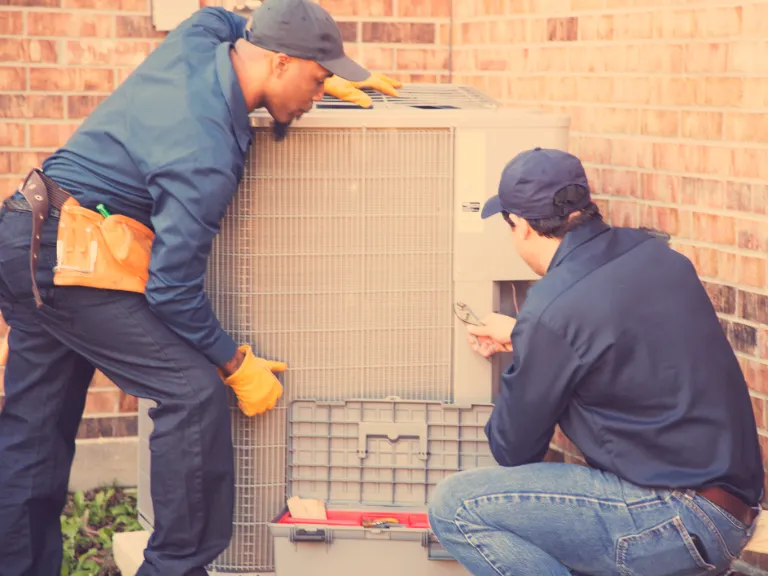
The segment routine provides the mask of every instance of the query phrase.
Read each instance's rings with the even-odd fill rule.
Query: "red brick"
[[[710,146],[704,146],[699,149],[702,162],[699,169],[702,173],[714,176],[721,176],[725,177],[730,175],[731,171],[731,166],[732,150],[729,148]]]
[[[687,138],[703,140],[712,140],[721,139],[723,135],[723,114],[719,112],[700,112],[682,111],[682,137]]]
[[[766,265],[768,261],[763,258],[745,256],[741,255],[739,258],[739,282],[745,285],[763,289],[766,285]]]
[[[33,7],[47,7],[52,8],[61,6],[61,0],[0,0],[0,6],[10,6]]]
[[[545,80],[542,76],[526,77],[518,77],[506,76],[507,86],[507,92],[510,98],[515,101],[538,101],[541,94],[545,92],[544,85]]]
[[[680,215],[678,209],[674,208],[663,207],[647,205],[642,205],[640,213],[640,225],[663,231],[671,235],[678,235],[680,231],[680,226],[679,219]]]
[[[573,11],[592,10],[600,9],[604,8],[604,4],[603,0],[572,0],[571,4],[571,8]]]
[[[735,222],[734,218],[704,213],[695,213],[693,217],[693,236],[696,240],[728,245],[735,245],[736,241]]]
[[[397,68],[401,70],[430,70],[447,69],[448,61],[448,49],[398,49],[397,54]]]
[[[737,182],[728,182],[726,192],[726,208],[730,210],[735,210],[748,212],[751,211],[752,203],[752,188],[749,184]]]
[[[368,17],[393,16],[393,0],[371,0],[366,2],[362,2],[355,0],[320,0],[320,5],[322,6],[335,17],[346,16],[364,16]]]
[[[117,412],[117,392],[112,390],[100,390],[98,391],[91,391],[87,394],[85,408],[84,412],[87,414],[100,413],[113,413]]]
[[[7,162],[7,168],[6,172],[9,174],[17,174],[19,175],[27,173],[31,168],[40,166],[47,155],[47,153],[24,151],[18,152],[0,152],[0,156],[5,158],[4,162]]]
[[[397,3],[397,12],[396,16],[403,17],[422,17],[447,18],[451,16],[451,0],[410,0]]]
[[[0,118],[63,118],[63,99],[59,96],[37,95],[16,95],[0,94]]]
[[[579,139],[578,146],[578,157],[585,163],[611,164],[612,146],[612,141],[607,138],[584,136]]]
[[[463,23],[461,27],[461,32],[462,42],[465,44],[482,44],[488,42],[485,38],[489,36],[488,27],[488,23],[482,21],[480,22],[473,22]]]
[[[768,180],[768,150],[762,149],[751,149],[744,146],[732,149],[732,175],[739,178],[746,178]]]
[[[635,197],[639,196],[638,183],[638,173],[634,171],[605,169],[602,171],[603,189],[603,193],[614,196],[628,196]]]
[[[82,41],[71,41],[67,43],[66,60],[67,64],[81,65],[130,66],[134,67],[141,63],[151,51],[151,45],[148,41],[116,40],[84,40]]]
[[[26,89],[26,69],[21,67],[0,67],[0,92],[7,91],[20,91]]]
[[[742,102],[744,107],[749,108],[764,108],[768,107],[768,78],[746,78],[744,81],[743,96]],[[739,96],[742,96],[741,91]]]
[[[654,36],[657,38],[669,39],[688,38],[694,38],[697,34],[695,14],[694,10],[677,10],[673,11],[661,11],[657,12],[654,24]]]
[[[434,43],[436,38],[435,24],[429,23],[384,22],[383,22],[364,22],[362,30],[362,42],[399,43]]]
[[[40,68],[36,67],[30,69],[30,89],[37,91],[83,91],[110,92],[114,89],[113,74],[112,69],[66,68]]]
[[[166,32],[156,30],[153,24],[151,15],[118,15],[116,18],[116,36],[124,38],[165,38]],[[353,23],[339,22],[340,28],[344,25]],[[347,40],[344,36],[342,30],[342,39]]]
[[[689,248],[690,252],[689,256],[697,272],[700,276],[713,278],[718,276],[719,262],[719,253],[717,250],[710,248],[695,246]]]
[[[90,388],[108,388],[117,389],[116,385],[110,380],[102,373],[100,371],[96,371],[90,384]]]
[[[550,41],[574,41],[578,39],[578,18],[572,17],[567,17],[565,18],[549,18],[547,21],[547,39]]]
[[[614,36],[614,32],[613,15],[593,15],[588,16],[579,16],[579,39],[584,41],[601,40],[612,40]]]
[[[743,29],[745,36],[756,37],[764,37],[765,33],[765,23],[768,22],[768,3],[762,2],[748,2],[744,8]]]
[[[681,177],[681,185],[680,202],[684,204],[715,209],[724,208],[726,201],[726,195],[722,181],[692,177]]]
[[[718,251],[717,255],[718,259],[718,271],[717,278],[724,282],[732,282],[737,276],[737,257],[735,254],[728,252]]]
[[[23,13],[20,11],[0,11],[0,34],[5,35],[23,35]]]
[[[509,62],[504,56],[504,53],[496,49],[477,49],[475,52],[475,60],[474,69],[481,71],[503,71],[507,69]]]
[[[653,145],[653,167],[662,170],[676,172],[682,171],[681,168],[682,163],[680,155],[681,146],[677,144],[662,142],[655,142]]]
[[[622,72],[626,70],[627,66],[626,62],[628,57],[628,52],[631,48],[619,45],[607,50],[602,46],[581,46],[575,43],[573,46],[569,46],[567,51],[568,59],[568,68],[570,72],[586,72],[591,73]]]
[[[0,45],[0,61],[5,62],[30,62],[41,63],[56,62],[58,57],[55,42],[51,40],[37,40],[10,38],[4,38]]]
[[[497,16],[506,14],[506,0],[481,0],[478,4],[478,16]]]
[[[636,78],[630,77],[612,77],[613,93],[613,101],[617,103],[638,104],[649,104],[651,101],[651,80],[647,77],[640,77]]]
[[[661,137],[674,137],[678,135],[680,127],[680,113],[677,111],[655,110],[644,110],[641,115],[640,130],[642,134]]]
[[[761,328],[759,337],[760,343],[760,357],[764,359],[768,359],[768,328]]]
[[[570,100],[577,99],[581,101],[596,103],[610,103],[614,102],[613,93],[613,79],[609,77],[582,77],[578,79],[578,90]],[[554,78],[555,83],[566,80],[576,80],[572,78]]]
[[[636,201],[610,199],[610,223],[615,226],[634,227],[638,227],[638,205]]]
[[[732,72],[757,73],[763,73],[768,72],[768,41],[755,41],[747,40],[745,41],[738,41],[730,43],[728,54],[728,70]]]
[[[768,142],[768,117],[763,113],[748,114],[738,113],[727,114],[725,120],[725,139],[741,142],[756,142],[763,143]]]
[[[749,220],[741,219],[737,221],[737,230],[738,246],[745,249],[757,251],[768,255],[768,224],[763,220]]]
[[[5,147],[25,147],[25,124],[0,122],[0,146]]]
[[[685,71],[691,73],[713,72],[720,73],[726,72],[728,61],[728,45],[724,43],[696,43],[686,45],[685,62]]]
[[[671,44],[667,45],[663,44],[658,45],[654,44],[630,45],[627,50],[626,60],[626,69],[638,73],[679,73],[683,72],[684,53],[682,45]]]
[[[646,172],[641,175],[641,182],[642,198],[649,200],[671,203],[676,203],[680,201],[681,177],[654,172]]]
[[[394,69],[394,48],[365,45],[361,47],[361,60],[369,69],[376,70],[390,70]]]
[[[138,399],[134,396],[129,395],[122,391],[119,391],[119,412],[124,413],[130,413],[138,411]]]
[[[728,37],[740,35],[742,28],[742,21],[743,11],[741,6],[733,6],[735,7],[699,9],[696,13],[696,18],[695,27],[698,37]]]
[[[500,45],[506,45],[526,42],[527,36],[527,25],[528,21],[520,19],[497,19],[488,23],[488,35],[491,44]],[[481,37],[480,41],[483,41]]]
[[[591,108],[589,115],[592,125],[592,131],[599,133],[613,133],[625,135],[630,134],[637,133],[638,129],[638,110],[622,108],[601,108]]]
[[[49,12],[30,12],[27,17],[27,27],[29,36],[54,36],[77,37],[108,37],[112,35],[112,17],[107,15]]]
[[[704,79],[704,95],[703,104],[707,106],[720,107],[729,107],[738,106],[742,100],[742,95],[744,93],[744,80],[740,78],[729,78],[725,77],[721,78],[714,77]]]
[[[79,119],[86,118],[107,96],[83,95],[76,95],[67,97],[67,117],[71,119]]]
[[[32,147],[39,148],[57,148],[63,145],[75,130],[79,124],[39,124],[35,123],[30,125],[30,142]]]
[[[657,77],[651,79],[651,103],[655,105],[672,106],[691,106],[704,104],[705,99],[705,83],[703,78],[675,78]]]
[[[752,187],[752,200],[751,204],[753,213],[758,214],[768,214],[768,185],[762,184],[754,184]]]
[[[652,12],[644,13],[618,14],[613,17],[613,27],[614,29],[613,40],[628,40],[647,39],[653,37],[653,26],[654,16]]]

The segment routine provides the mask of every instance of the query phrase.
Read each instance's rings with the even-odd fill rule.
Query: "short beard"
[[[286,138],[291,122],[286,123],[275,121],[273,121],[272,126],[272,131],[273,137],[276,142],[280,142]]]

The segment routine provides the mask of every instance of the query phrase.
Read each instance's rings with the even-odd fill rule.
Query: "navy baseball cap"
[[[480,217],[484,219],[501,212],[507,212],[529,220],[542,219],[565,215],[584,208],[591,202],[588,181],[583,165],[578,158],[562,150],[537,148],[519,153],[505,166],[500,181],[497,195],[489,199],[484,206]],[[569,185],[577,185],[588,189],[583,199],[578,205],[570,205],[566,208],[554,205],[555,193]]]
[[[339,27],[329,13],[319,5],[309,0],[265,0],[252,14],[245,36],[253,44],[267,50],[316,62],[335,75],[352,82],[364,81],[370,76],[370,72],[347,56],[344,51],[344,45]]]

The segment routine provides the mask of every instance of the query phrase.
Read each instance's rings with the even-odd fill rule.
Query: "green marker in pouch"
[[[107,218],[111,215],[107,210],[103,203],[99,203],[96,208],[99,213],[104,217]]]

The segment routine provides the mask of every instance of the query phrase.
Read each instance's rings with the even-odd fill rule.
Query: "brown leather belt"
[[[696,490],[696,493],[727,512],[745,525],[750,526],[757,515],[757,510],[751,507],[736,496],[719,487],[710,487],[704,489]]]
[[[19,189],[26,200],[32,213],[32,233],[30,249],[30,269],[34,299],[38,308],[42,307],[43,303],[41,298],[36,280],[36,268],[43,225],[49,216],[49,212],[53,209],[60,211],[65,201],[70,197],[69,193],[62,188],[38,169],[32,169]],[[12,203],[9,209],[14,210]]]

